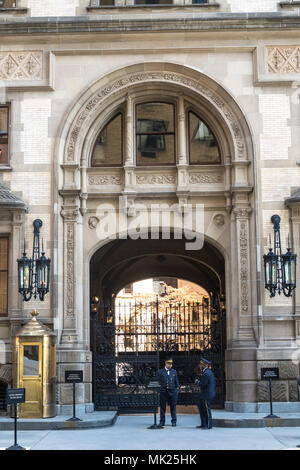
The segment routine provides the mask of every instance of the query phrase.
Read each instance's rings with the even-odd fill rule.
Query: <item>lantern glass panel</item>
[[[285,282],[288,286],[289,285],[291,284],[290,267],[290,261],[289,259],[285,259],[284,262],[284,268],[285,278]]]
[[[265,281],[266,285],[270,285],[271,283],[271,277],[270,262],[268,259],[265,264]]]
[[[293,259],[291,261],[291,282],[294,286],[296,283],[296,261],[297,260]]]
[[[25,264],[24,269],[23,284],[23,288],[25,289],[29,289],[30,285],[30,268],[28,264]]]
[[[277,265],[276,260],[272,260],[272,282],[271,282],[274,286],[277,282]]]

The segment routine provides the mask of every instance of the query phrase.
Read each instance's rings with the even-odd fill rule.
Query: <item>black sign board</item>
[[[72,371],[65,371],[65,382],[68,383],[82,383],[83,381],[83,371],[81,370],[76,370]]]
[[[160,382],[157,380],[152,380],[152,381],[150,380],[147,386],[149,390],[150,389],[159,389],[160,387]]]
[[[261,380],[278,380],[279,378],[279,369],[280,368],[276,367],[268,368],[261,368]]]
[[[7,404],[13,404],[24,403],[25,401],[25,388],[21,388],[17,389],[7,389],[6,398]]]

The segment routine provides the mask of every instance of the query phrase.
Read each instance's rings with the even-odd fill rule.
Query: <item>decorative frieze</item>
[[[192,184],[205,184],[222,183],[223,181],[223,176],[222,174],[208,173],[210,174],[200,173],[193,173],[189,175],[189,183]]]
[[[172,184],[172,185],[176,184],[176,175],[164,174],[160,174],[152,175],[154,174],[150,174],[148,175],[138,175],[136,176],[136,180],[137,184],[144,185],[144,184],[151,185],[165,185]]]
[[[275,47],[267,47],[266,61],[267,63],[267,72],[273,74],[283,74],[300,73],[300,46],[277,46]]]
[[[20,52],[0,52],[0,80],[42,80],[43,60],[43,53],[40,51],[24,51]]]
[[[122,176],[114,175],[89,175],[88,180],[89,185],[93,186],[93,185],[97,186],[102,185],[122,185],[123,183],[123,178]]]

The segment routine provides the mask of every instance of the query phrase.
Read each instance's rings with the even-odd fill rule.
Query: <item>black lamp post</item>
[[[28,302],[33,296],[35,300],[38,296],[41,301],[44,301],[45,294],[49,292],[50,278],[50,265],[51,261],[50,258],[46,258],[43,246],[43,240],[42,243],[42,253],[40,253],[40,228],[43,224],[39,218],[33,221],[34,231],[32,258],[27,258],[24,239],[24,250],[22,258],[17,260],[18,266],[18,290],[23,296],[23,300]]]
[[[270,293],[270,297],[274,297],[277,291],[279,295],[283,292],[286,297],[290,297],[296,286],[296,259],[297,255],[291,252],[288,236],[288,245],[286,253],[282,255],[280,233],[280,219],[279,215],[273,215],[271,218],[274,228],[274,246],[272,249],[270,241],[269,253],[264,255],[265,281],[265,287]]]

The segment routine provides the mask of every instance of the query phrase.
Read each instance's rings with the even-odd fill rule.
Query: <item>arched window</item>
[[[123,166],[123,117],[122,113],[117,113],[108,123],[101,131],[98,136],[96,140],[92,155],[91,166]]]
[[[136,159],[137,165],[143,166],[160,165],[175,165],[175,144],[174,105],[169,103],[156,102],[140,103],[136,107]]]
[[[217,142],[212,132],[202,120],[193,112],[189,110],[188,117],[189,139],[189,146],[190,164],[217,164],[221,163],[220,154]]]

